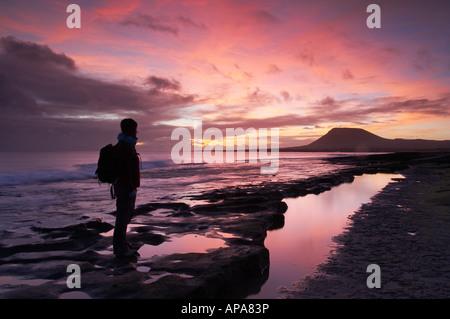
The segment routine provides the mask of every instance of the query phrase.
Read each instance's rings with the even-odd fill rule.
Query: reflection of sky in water
[[[309,195],[302,197],[284,199],[289,208],[285,214],[285,226],[281,229],[269,231],[265,243],[270,253],[270,270],[269,279],[261,289],[261,293],[250,298],[274,298],[282,296],[275,291],[280,286],[290,287],[292,283],[314,272],[317,265],[323,262],[331,250],[332,237],[342,233],[348,222],[347,217],[354,213],[364,203],[370,202],[371,197],[380,191],[393,178],[401,178],[401,175],[385,174],[369,175],[357,176],[353,183],[339,185],[331,190],[318,195]]]
[[[6,159],[0,162],[0,191],[2,198],[0,205],[0,230],[7,230],[13,232],[28,232],[30,227],[43,220],[53,222],[46,227],[58,227],[65,226],[82,215],[103,219],[107,222],[114,223],[114,218],[105,214],[115,210],[115,201],[110,199],[108,183],[99,184],[93,177],[97,164],[98,152],[63,152],[59,153],[11,153],[1,154]],[[338,167],[318,159],[339,154],[321,153],[280,153],[280,166],[277,174],[260,174],[261,163],[185,164],[174,164],[170,159],[170,153],[142,152],[141,186],[138,190],[137,206],[154,201],[183,201],[193,205],[198,203],[186,197],[215,189],[248,185],[253,186],[266,182],[273,182],[299,179],[328,173]]]
[[[204,253],[210,250],[223,247],[227,247],[224,240],[217,238],[207,237],[200,235],[193,234],[190,234],[177,237],[173,236],[168,240],[159,245],[155,246],[151,245],[144,245],[139,249],[139,253],[141,258],[150,258],[156,255],[164,255],[176,253]]]
[[[22,245],[39,243],[45,240],[41,238],[41,234],[33,231],[33,227],[59,228],[80,223],[85,218],[99,218],[108,223],[114,225],[115,217],[109,213],[115,210],[115,201],[110,198],[108,184],[99,184],[93,177],[99,152],[68,152],[66,153],[14,153],[2,154],[5,160],[0,163],[0,191],[2,199],[0,203],[0,231],[3,235],[0,241],[2,245]],[[253,187],[261,183],[293,180],[322,175],[343,167],[339,165],[333,165],[319,158],[339,155],[323,153],[280,153],[280,167],[276,175],[260,174],[261,163],[205,164],[174,165],[167,154],[143,153],[142,155],[142,184],[138,191],[137,206],[155,201],[181,201],[192,205],[196,203],[185,196],[228,187]],[[225,246],[224,235],[215,233],[214,238],[191,234],[179,237],[172,235],[169,241],[157,246],[150,245],[141,247],[140,251],[142,258],[150,258],[155,255],[178,253],[201,252]],[[328,212],[326,219],[331,221],[333,207],[339,207],[362,196],[354,190],[336,195],[323,201],[313,201],[323,206],[315,209],[320,212]],[[325,242],[331,237],[324,226],[318,226],[313,222],[320,214],[302,221],[295,221],[288,210],[285,229],[288,233],[293,226],[296,233],[307,233],[302,227],[317,233],[324,232]],[[296,241],[289,237],[282,240],[271,249],[272,263],[272,273],[275,273],[275,262],[284,258],[276,255],[286,250],[286,245]],[[18,283],[7,277],[0,277],[0,290]],[[133,218],[133,223],[147,224],[146,215],[140,215]],[[168,217],[155,211],[148,215],[153,219],[163,219]],[[305,247],[313,245],[313,240],[304,241],[293,245]],[[312,204],[304,203],[297,205],[313,211]],[[18,278],[21,284],[34,284],[37,282],[26,282],[27,278]],[[111,248],[98,253],[111,254]],[[377,178],[373,177],[369,183],[374,185]],[[281,281],[275,286],[291,284]],[[112,231],[101,235],[112,237]],[[359,206],[348,209],[347,215]],[[335,194],[336,188],[325,194]],[[317,251],[310,248],[304,254]],[[287,199],[291,211],[294,206]],[[160,233],[165,234],[165,230],[161,228]],[[278,233],[274,230],[269,235]],[[337,220],[330,224],[338,224]]]

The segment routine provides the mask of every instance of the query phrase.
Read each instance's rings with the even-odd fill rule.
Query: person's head
[[[138,126],[137,122],[130,118],[126,118],[128,119],[123,119],[120,124],[121,129],[122,133],[133,137],[136,137],[137,131],[137,126]]]

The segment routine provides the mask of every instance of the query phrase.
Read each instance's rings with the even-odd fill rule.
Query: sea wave
[[[85,164],[75,165],[73,170],[47,170],[26,172],[10,173],[4,173],[0,174],[0,186],[11,186],[28,184],[47,183],[92,179],[96,179],[95,172],[97,168],[97,163],[90,164]],[[171,165],[172,161],[162,160],[156,160],[152,161],[146,161],[141,163],[141,169],[146,170],[154,168],[165,167]]]
[[[81,180],[95,177],[95,174],[93,172],[79,171],[60,171],[56,170],[54,171],[41,171],[35,172],[13,173],[0,174],[0,186],[10,186],[27,184],[44,183],[57,182],[71,180]]]

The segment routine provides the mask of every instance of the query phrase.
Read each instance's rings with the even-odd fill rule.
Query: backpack
[[[116,153],[115,148],[112,144],[109,144],[101,148],[96,171],[95,170],[96,177],[99,182],[114,184],[116,183],[118,176],[118,162]]]

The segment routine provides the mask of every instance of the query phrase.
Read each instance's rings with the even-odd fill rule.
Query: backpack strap
[[[110,187],[110,190],[111,198],[114,199],[116,198],[114,190],[114,185],[113,183]]]
[[[111,184],[110,189],[111,198],[114,199],[116,198],[114,190],[114,187],[118,181],[119,178],[117,177],[114,182],[114,183]]]

